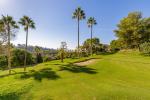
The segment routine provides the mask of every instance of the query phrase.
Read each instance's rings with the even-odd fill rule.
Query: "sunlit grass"
[[[91,58],[71,59],[65,59],[64,64],[59,61],[53,61],[40,64],[33,67],[28,68],[28,72],[23,74],[23,69],[19,68],[14,70],[14,75],[5,76],[9,71],[4,71],[0,72],[1,77],[0,80],[0,100],[13,100],[28,100],[149,100],[150,98],[150,58],[139,55],[135,55],[131,53],[120,53],[116,54],[93,56],[100,59],[96,62],[87,66],[81,67],[73,65],[72,63],[80,61],[84,61]]]

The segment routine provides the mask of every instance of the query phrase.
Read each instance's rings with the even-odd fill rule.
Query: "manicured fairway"
[[[78,67],[80,66],[73,65],[73,63],[80,60],[81,61],[88,58],[74,59],[66,59],[64,64],[59,61],[53,61],[45,63],[40,64],[33,67],[28,68],[28,73],[22,73],[23,69],[14,69],[13,72],[14,75],[7,76],[8,71],[0,71],[0,100],[150,100],[150,57],[145,57],[137,54],[131,53],[116,53],[118,54],[107,55],[103,55],[95,56],[95,58],[100,58],[93,63],[86,66]]]

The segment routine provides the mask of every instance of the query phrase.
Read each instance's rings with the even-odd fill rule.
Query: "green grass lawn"
[[[120,53],[109,55],[104,55],[94,56],[95,58],[99,58],[96,62],[87,66],[81,67],[73,65],[74,62],[81,61],[89,58],[73,59],[66,59],[64,64],[59,61],[53,61],[45,63],[40,64],[33,67],[28,68],[28,73],[23,73],[23,69],[18,68],[13,70],[13,75],[7,75],[8,71],[0,71],[0,100],[150,100],[150,57],[146,57],[130,52],[132,53]]]

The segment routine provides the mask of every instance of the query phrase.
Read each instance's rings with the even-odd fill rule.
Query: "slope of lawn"
[[[18,68],[13,70],[13,75],[7,75],[8,71],[0,71],[0,100],[150,100],[150,57],[145,57],[140,55],[133,52],[125,53],[127,52],[116,53],[118,54],[106,55],[102,55],[92,57],[94,58],[98,58],[97,61],[87,66],[77,66],[72,63],[76,62],[81,61],[89,59],[90,58],[72,59],[66,59],[64,64],[59,61],[53,61],[45,63],[40,64],[33,67],[28,68],[28,72],[23,74],[23,69]]]

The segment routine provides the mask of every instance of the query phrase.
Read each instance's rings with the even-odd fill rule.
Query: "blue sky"
[[[30,30],[29,37],[29,44],[32,45],[37,45],[45,47],[54,48],[59,48],[60,46],[60,42],[62,41],[66,41],[68,45],[69,46],[67,47],[72,49],[76,47],[77,43],[77,25],[76,20],[72,20],[72,14],[76,8],[80,6],[85,12],[87,17],[87,18],[91,16],[96,18],[98,24],[94,28],[94,37],[96,37],[100,38],[101,42],[101,43],[105,43],[109,44],[111,40],[115,39],[115,35],[113,32],[114,29],[116,29],[116,25],[119,23],[120,19],[126,16],[130,12],[136,11],[140,11],[142,12],[144,17],[146,17],[150,16],[150,1],[148,0],[0,0],[0,15],[2,14],[6,15],[7,14],[14,17],[17,20],[24,15],[30,16],[35,22],[36,24],[36,30]],[[91,37],[90,36],[89,30],[86,24],[87,20],[83,20],[81,23],[80,38],[80,45],[87,38]],[[15,44],[21,44],[25,43],[25,33],[22,29],[22,27],[20,27],[20,29],[15,40],[11,41]]]

